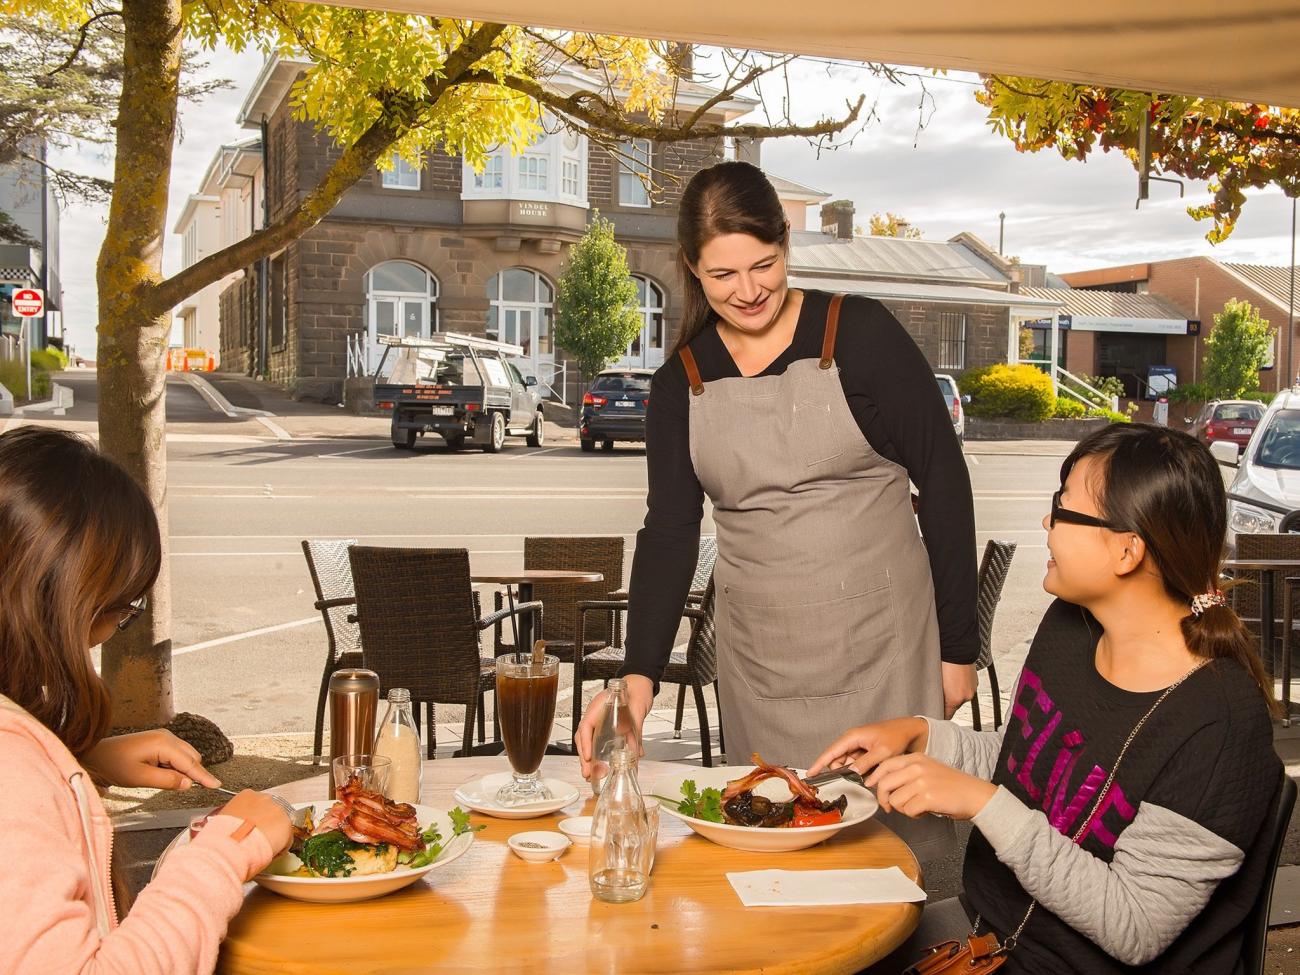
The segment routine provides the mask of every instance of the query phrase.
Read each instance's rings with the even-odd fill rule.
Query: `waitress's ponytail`
[[[1218,591],[1221,561],[1226,537],[1226,494],[1218,465],[1205,446],[1184,432],[1147,424],[1116,423],[1081,440],[1062,465],[1062,484],[1075,464],[1084,456],[1095,456],[1105,474],[1097,483],[1098,502],[1107,522],[1141,536],[1170,596],[1186,605],[1189,613],[1181,620],[1181,630],[1190,653],[1209,660],[1233,660],[1242,666],[1258,685],[1271,710],[1278,712],[1271,679],[1263,666],[1248,629]]]
[[[789,226],[784,209],[774,188],[759,168],[747,162],[727,161],[697,172],[687,185],[679,203],[677,260],[683,299],[683,316],[669,358],[675,355],[715,320],[716,316],[692,267],[698,265],[702,248],[711,239],[726,234],[746,234],[766,243],[788,248]]]

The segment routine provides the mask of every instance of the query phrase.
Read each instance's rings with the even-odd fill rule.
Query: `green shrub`
[[[1202,382],[1196,383],[1183,383],[1168,392],[1167,397],[1170,403],[1177,404],[1203,403],[1212,398],[1209,388]]]
[[[1257,390],[1256,391],[1248,392],[1238,398],[1259,402],[1268,405],[1277,394],[1272,392]]]
[[[0,385],[5,386],[16,399],[28,399],[26,380],[26,363],[21,360],[0,360]],[[52,393],[52,381],[48,372],[37,367],[35,357],[33,359],[32,380],[33,392],[29,400],[36,401],[49,399]]]
[[[1123,380],[1113,376],[1102,377],[1085,374],[1079,374],[1077,378],[1083,383],[1101,393],[1100,397],[1083,386],[1071,382],[1068,377],[1061,377],[1061,383],[1098,408],[1109,409],[1112,396],[1122,398],[1124,394]]]
[[[32,351],[32,365],[34,370],[39,369],[49,373],[61,371],[68,367],[68,358],[62,350],[54,347]]]
[[[1003,417],[1022,421],[1037,422],[1045,420],[1052,416],[1056,406],[1056,399],[1051,379],[1043,372],[1031,365],[1018,365],[998,364],[993,366],[968,371],[961,380],[962,389],[972,397],[970,411],[973,415],[983,417]]]
[[[1113,423],[1128,423],[1132,422],[1131,415],[1117,412],[1108,409],[1094,408],[1087,411],[1086,416],[1089,418],[1104,418]]]
[[[1088,408],[1082,403],[1077,400],[1067,396],[1058,396],[1055,403],[1054,417],[1062,419],[1077,419],[1085,417]]]
[[[32,374],[32,381],[33,391],[31,399],[35,401],[49,400],[52,395],[52,381],[48,372],[34,368]]]

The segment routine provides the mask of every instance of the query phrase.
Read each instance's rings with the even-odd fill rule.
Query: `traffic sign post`
[[[42,290],[28,288],[14,291],[11,300],[12,312],[22,319],[21,341],[25,350],[26,362],[26,392],[28,403],[33,399],[31,354],[32,354],[31,320],[44,315],[44,294]]]

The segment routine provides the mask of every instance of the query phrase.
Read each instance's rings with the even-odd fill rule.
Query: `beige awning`
[[[1300,108],[1300,3],[1290,0],[1098,0],[1087,3],[1053,3],[1040,0],[920,0],[908,3],[821,1],[795,4],[770,0],[660,0],[646,4],[620,4],[588,0],[549,0],[545,3],[511,0],[341,0],[346,5],[693,42],[714,46],[819,55],[910,65],[1096,83],[1131,89],[1191,94]]]

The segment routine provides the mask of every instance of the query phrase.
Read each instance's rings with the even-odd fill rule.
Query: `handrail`
[[[1103,400],[1109,402],[1111,411],[1118,412],[1119,404],[1118,397],[1102,392],[1060,366],[1053,363],[1052,368],[1053,379],[1056,381],[1058,397],[1062,392],[1089,407],[1096,408],[1098,402],[1089,400],[1084,397],[1075,390],[1061,382],[1061,376],[1066,377],[1073,383]]]
[[[550,368],[549,376],[540,375],[537,377],[539,385],[548,391],[550,397],[562,405],[568,406],[567,398],[568,362],[538,363],[538,372]]]
[[[346,337],[346,350],[347,354],[346,373],[347,378],[367,377],[370,373],[368,361],[369,343],[368,333],[363,331]]]

